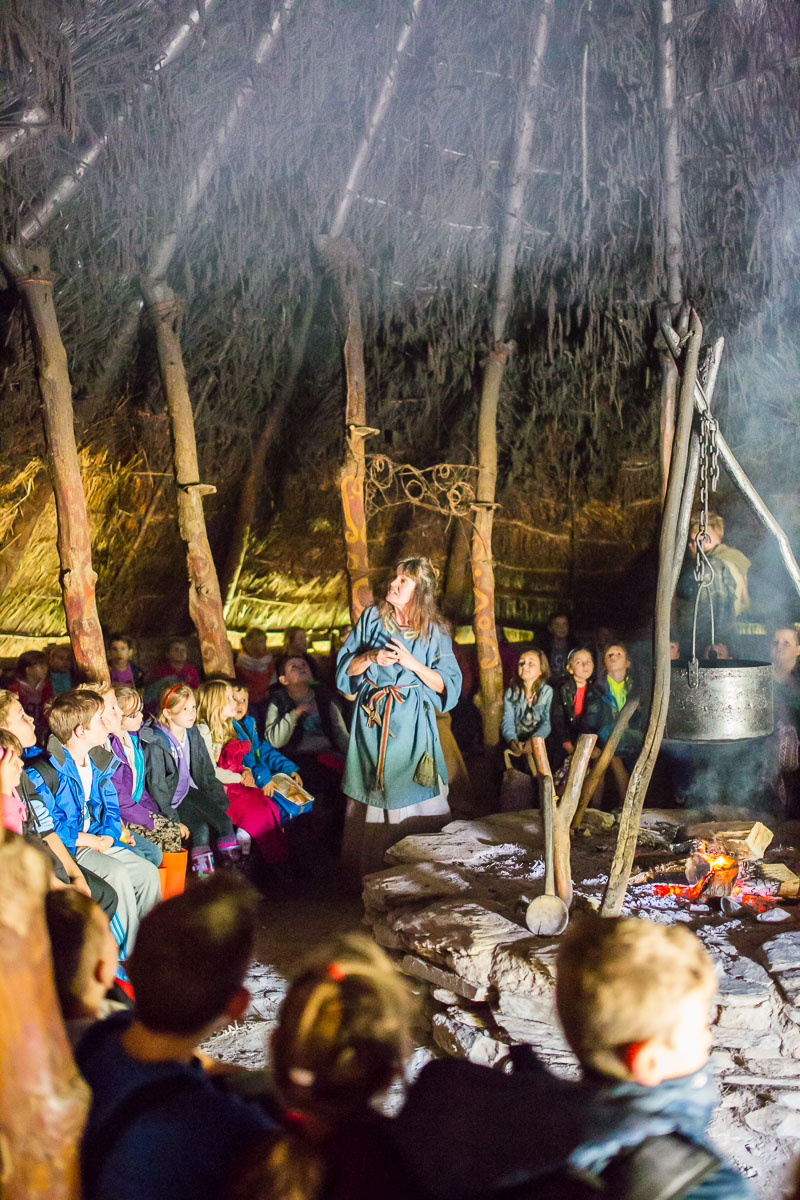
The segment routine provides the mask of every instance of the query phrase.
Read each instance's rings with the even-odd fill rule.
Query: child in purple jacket
[[[170,821],[160,813],[157,805],[146,790],[144,758],[138,735],[143,719],[143,704],[139,692],[127,685],[118,685],[113,688],[122,717],[121,731],[110,735],[111,748],[119,760],[119,764],[113,775],[113,782],[117,792],[121,818],[131,833],[147,839],[166,853],[180,853],[182,828],[177,822]]]

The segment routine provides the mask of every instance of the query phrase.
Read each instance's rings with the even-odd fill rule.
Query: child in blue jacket
[[[532,737],[546,738],[551,732],[550,714],[553,692],[549,684],[549,665],[546,655],[538,649],[527,649],[520,654],[517,669],[504,696],[501,732],[513,755],[520,755],[530,752]]]
[[[133,945],[140,918],[161,899],[158,869],[121,842],[122,828],[116,792],[111,778],[118,764],[115,755],[101,749],[109,733],[103,720],[104,704],[101,696],[87,689],[59,694],[51,703],[48,713],[51,734],[46,750],[39,760],[32,760],[25,768],[38,796],[34,804],[43,818],[45,809],[56,832],[80,865],[88,868],[112,885],[118,897],[117,916],[121,930],[118,938],[121,962],[125,960]]]

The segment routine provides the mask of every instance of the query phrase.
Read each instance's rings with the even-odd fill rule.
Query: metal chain
[[[714,611],[711,590],[714,578],[714,571],[705,549],[709,515],[709,494],[716,489],[719,477],[719,465],[717,436],[718,423],[707,408],[701,415],[700,446],[700,501],[701,507],[696,538],[696,559],[694,575],[698,588],[694,609],[692,636],[692,660],[696,659],[696,632],[699,603],[702,592],[707,591],[710,609],[712,645],[715,639]]]

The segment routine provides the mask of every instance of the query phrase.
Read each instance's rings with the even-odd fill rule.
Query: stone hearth
[[[578,1067],[563,1037],[553,1008],[557,941],[531,936],[524,924],[526,901],[542,890],[543,866],[539,813],[531,810],[448,824],[441,834],[407,837],[386,854],[387,869],[364,880],[365,920],[376,938],[426,994],[433,1039],[442,1051],[490,1066],[499,1061],[514,1042],[530,1043],[555,1073],[572,1075]],[[793,1164],[800,1158],[800,908],[788,906],[756,916],[751,910],[726,915],[705,904],[690,904],[672,895],[657,896],[649,885],[629,889],[625,912],[669,923],[682,920],[696,932],[716,960],[720,979],[713,1054],[722,1100],[711,1130],[716,1143],[754,1182],[760,1196],[774,1200],[786,1192]],[[599,904],[616,834],[611,814],[590,813],[588,830],[573,840],[572,863],[576,892],[574,909]],[[679,810],[645,812],[639,843],[640,850],[666,849],[693,815]],[[778,830],[774,852],[797,859],[798,851],[782,849]],[[693,816],[728,818],[731,812],[711,811]]]

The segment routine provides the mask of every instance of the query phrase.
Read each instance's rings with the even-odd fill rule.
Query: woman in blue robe
[[[461,673],[453,653],[451,640],[435,603],[435,571],[428,558],[412,557],[400,561],[383,603],[365,609],[337,656],[337,686],[342,693],[355,696],[355,706],[342,789],[348,798],[342,858],[361,874],[382,868],[385,849],[408,834],[437,831],[451,816],[447,800],[447,772],[436,725],[436,713],[454,708],[461,690]]]

